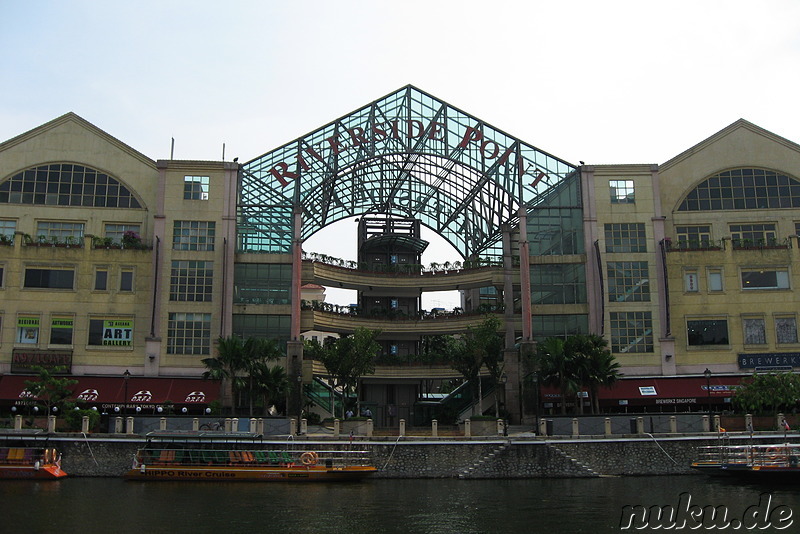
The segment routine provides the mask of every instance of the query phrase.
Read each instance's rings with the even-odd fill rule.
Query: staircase
[[[587,465],[574,458],[562,450],[552,443],[548,443],[547,447],[566,460],[575,468],[578,473],[592,477],[599,477],[603,475],[595,471]]]
[[[504,454],[511,446],[511,441],[506,441],[494,449],[492,451],[459,474],[459,479],[476,478],[480,478],[479,474],[482,469],[487,463],[492,462],[500,455]]]

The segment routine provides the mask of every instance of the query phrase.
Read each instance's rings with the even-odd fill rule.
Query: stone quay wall
[[[697,436],[657,436],[604,439],[599,437],[575,439],[507,438],[473,439],[370,439],[342,440],[303,438],[292,440],[259,441],[256,448],[268,450],[369,450],[372,463],[379,469],[375,478],[541,478],[667,475],[696,473],[688,467],[696,457],[698,447],[720,444],[716,434]],[[118,477],[130,468],[136,450],[144,445],[145,440],[139,436],[95,435],[83,436],[56,434],[49,439],[63,453],[62,468],[72,476]],[[783,436],[775,434],[754,437],[754,442],[775,443],[783,442]],[[731,439],[731,443],[747,444],[750,438],[742,436]],[[249,448],[243,444],[238,444],[237,448]]]

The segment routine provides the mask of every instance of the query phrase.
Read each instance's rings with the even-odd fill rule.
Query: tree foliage
[[[469,326],[466,332],[461,338],[457,339],[453,356],[452,368],[460,372],[473,387],[470,389],[474,405],[477,396],[478,415],[483,415],[482,395],[481,384],[479,379],[481,368],[485,365],[496,384],[499,380],[504,368],[503,357],[504,339],[499,333],[500,325],[499,319],[493,315],[487,315],[481,323],[476,326]],[[497,410],[497,402],[495,398],[496,412]]]
[[[63,413],[68,399],[73,396],[74,388],[78,381],[67,377],[57,376],[57,373],[66,371],[64,367],[57,367],[52,369],[36,366],[31,367],[38,375],[37,380],[28,380],[24,381],[25,389],[37,398],[37,402],[45,406],[48,415],[54,406]]]
[[[375,366],[374,361],[380,352],[380,344],[375,340],[381,331],[358,327],[352,334],[337,339],[329,338],[321,345],[315,340],[306,341],[305,348],[313,358],[323,363],[329,375],[332,396],[334,390],[340,390],[346,398],[350,393],[357,393],[358,384],[360,377],[374,372]],[[341,407],[341,417],[344,418],[345,402]],[[333,402],[330,407],[333,411]]]
[[[732,399],[732,404],[737,411],[756,414],[793,413],[797,411],[798,401],[800,397],[800,375],[789,372],[784,373],[754,374],[752,378],[745,382],[737,389]]]
[[[612,385],[620,376],[619,365],[607,347],[607,341],[601,336],[592,334],[570,336],[565,340],[554,337],[548,338],[538,345],[535,357],[535,366],[543,383],[559,387],[561,399],[561,412],[566,414],[566,399],[575,397],[579,412],[582,413],[583,405],[578,396],[584,388],[589,390],[592,403],[592,413],[599,413],[599,404],[598,393],[600,387]]]

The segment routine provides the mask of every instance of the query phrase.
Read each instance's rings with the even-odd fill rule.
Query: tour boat
[[[22,479],[53,480],[68,476],[61,468],[61,456],[57,449],[35,440],[31,444],[22,436],[3,436],[4,440],[0,441],[0,479]]]
[[[767,444],[723,445],[703,447],[699,448],[700,454],[698,460],[692,463],[691,467],[706,474],[733,476],[758,479],[766,478],[775,479],[795,477],[800,473],[800,444],[794,443],[782,443],[778,444]]]
[[[212,433],[172,434],[150,433],[147,445],[136,452],[132,467],[124,476],[128,480],[235,481],[336,481],[359,480],[378,471],[368,460],[368,450],[326,450],[296,449],[293,443],[278,447],[274,442],[260,442],[260,436],[252,435]]]

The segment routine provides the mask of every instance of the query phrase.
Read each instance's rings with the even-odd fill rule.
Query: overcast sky
[[[409,83],[539,148],[572,163],[661,163],[742,117],[794,142],[800,142],[800,2],[794,1],[523,1],[422,0],[234,1],[26,1],[0,0],[0,142],[71,111],[153,159],[169,158],[170,139],[175,138],[175,159],[221,160],[224,142],[226,159],[251,160]]]

